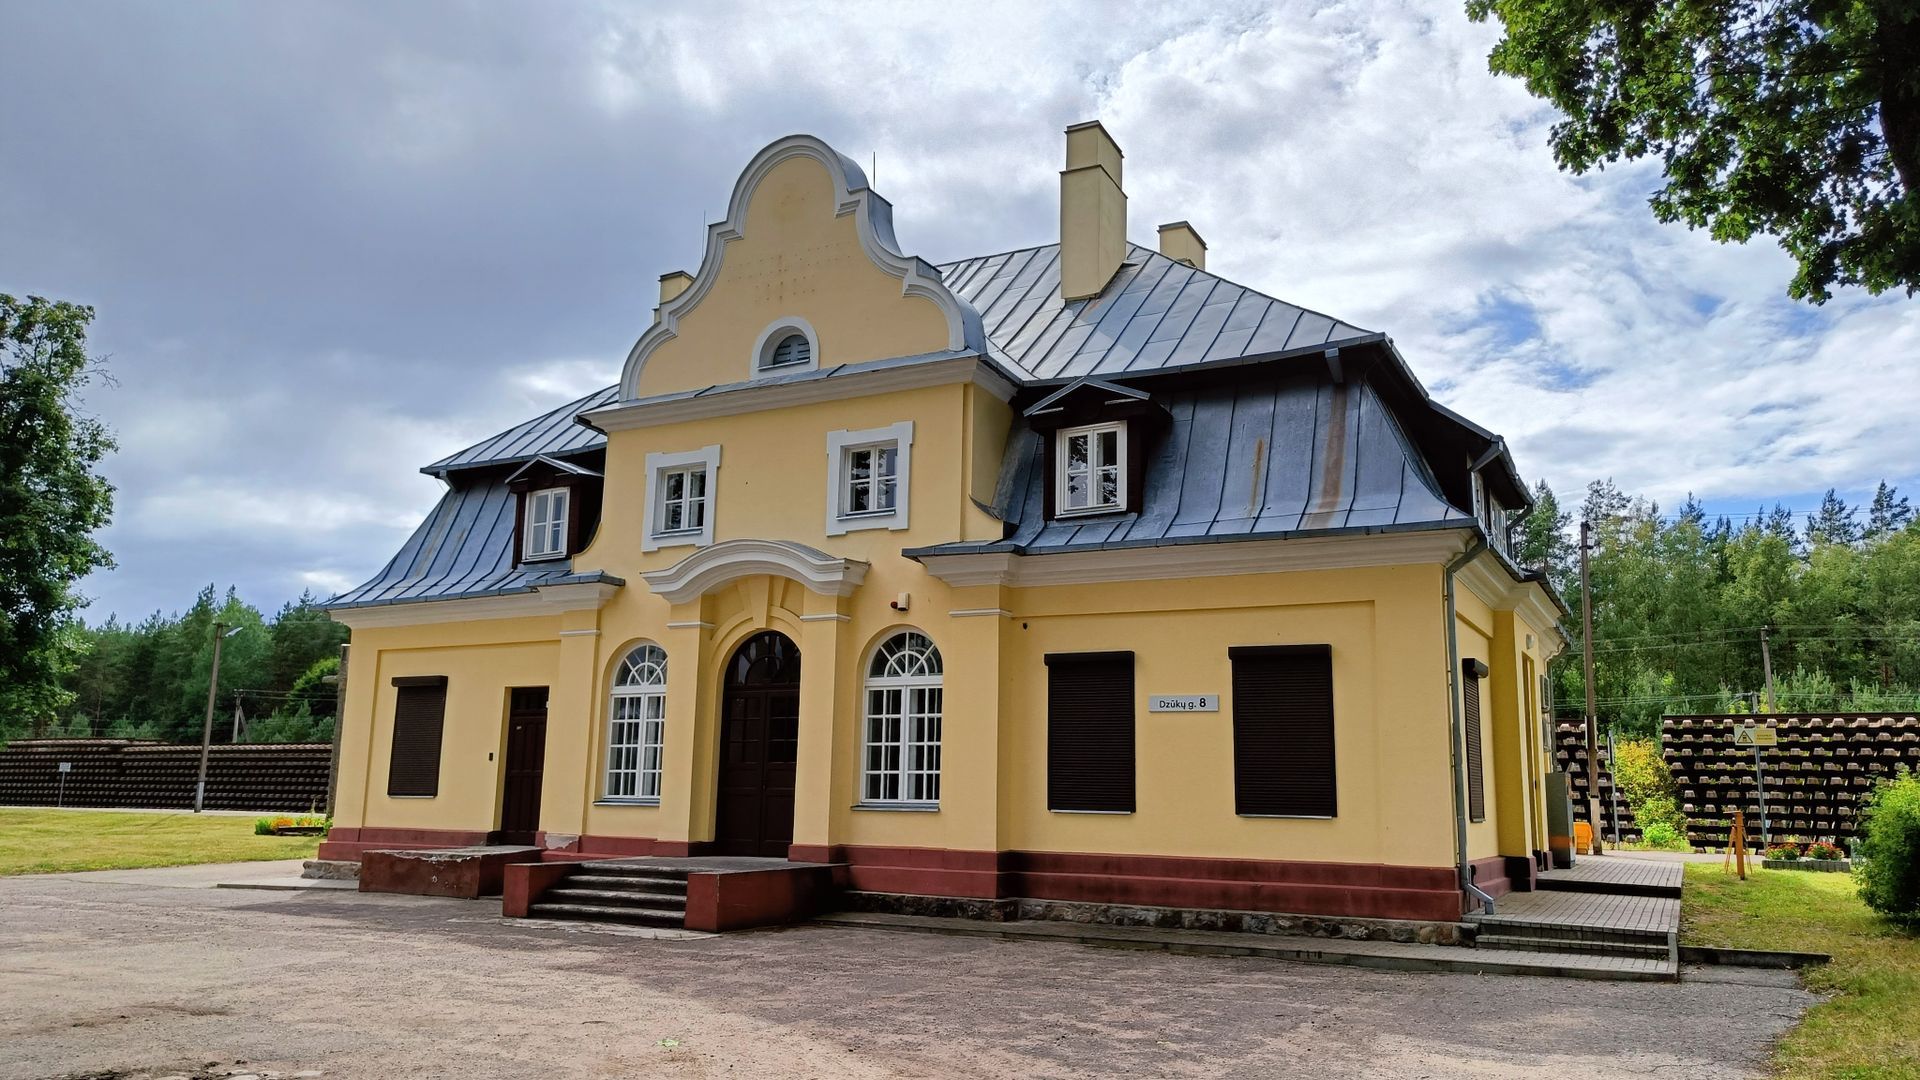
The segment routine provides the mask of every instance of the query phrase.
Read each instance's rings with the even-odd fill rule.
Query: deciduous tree
[[[1650,198],[1658,219],[1708,229],[1717,240],[1743,242],[1759,234],[1772,235],[1799,263],[1789,294],[1824,303],[1835,284],[1920,291],[1920,5],[1910,0],[1558,0],[1469,0],[1466,11],[1476,20],[1497,17],[1506,32],[1489,57],[1493,72],[1515,76],[1566,114],[1549,138],[1560,166],[1579,173],[1623,159],[1656,158],[1664,165],[1666,184]]]
[[[84,602],[74,585],[89,572],[112,563],[94,534],[110,521],[113,489],[96,469],[114,443],[101,423],[79,411],[79,393],[100,371],[87,351],[86,329],[94,313],[90,307],[32,297],[23,300],[0,293],[0,739],[23,725],[44,723],[68,699],[60,681],[73,666],[85,639],[73,631],[73,614]]]

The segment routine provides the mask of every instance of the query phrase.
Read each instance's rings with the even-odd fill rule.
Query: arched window
[[[939,652],[925,634],[909,630],[890,636],[875,652],[867,677],[862,802],[937,805],[939,799],[942,707],[942,664]]]
[[[659,646],[645,643],[630,651],[616,669],[610,701],[606,791],[607,799],[659,800],[662,783],[662,754],[665,713],[667,656]]]
[[[786,336],[779,341],[768,356],[763,366],[767,369],[775,369],[808,364],[811,359],[811,344],[803,334],[794,333]]]

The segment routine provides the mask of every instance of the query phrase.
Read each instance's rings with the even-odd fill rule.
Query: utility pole
[[[1597,713],[1595,701],[1592,614],[1589,578],[1590,522],[1583,519],[1580,530],[1580,577],[1583,629],[1583,652],[1587,762],[1588,814],[1592,839],[1589,854],[1602,854],[1599,805],[1599,758],[1597,746]]]
[[[223,622],[215,621],[212,626],[213,634],[213,652],[208,696],[203,727],[203,735],[194,803],[194,812],[199,813],[203,811],[209,759],[213,716],[217,693],[219,671],[223,640],[239,630],[238,626],[230,629]]]
[[[1763,671],[1765,682],[1766,712],[1771,713],[1777,711],[1777,703],[1774,690],[1774,684],[1770,659],[1769,636],[1770,626],[1763,626],[1760,630],[1760,641],[1763,663]]]

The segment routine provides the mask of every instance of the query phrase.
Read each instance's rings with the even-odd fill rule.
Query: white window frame
[[[909,527],[911,452],[914,425],[912,421],[901,421],[885,427],[855,431],[841,430],[830,432],[827,437],[828,466],[827,471],[826,534],[834,537],[855,531],[874,529],[904,530]],[[850,453],[854,450],[889,447],[895,450],[894,506],[890,509],[849,514],[846,510]]]
[[[1054,492],[1055,518],[1124,512],[1129,503],[1128,476],[1128,442],[1127,423],[1120,421],[1065,428],[1056,433]],[[1116,432],[1116,458],[1112,465],[1116,473],[1116,503],[1074,508],[1068,505],[1069,439],[1085,435],[1089,441],[1089,479],[1106,466],[1093,462],[1092,451],[1098,444],[1097,436],[1108,431]]]
[[[602,802],[642,805],[659,805],[664,781],[664,736],[667,695],[667,652],[657,644],[642,641],[627,649],[615,670],[608,703],[606,755],[603,771]]]
[[[688,545],[703,547],[713,544],[721,448],[716,444],[693,451],[670,453],[649,453],[646,458],[647,486],[641,545],[643,553],[667,547]],[[706,476],[702,522],[699,528],[665,533],[658,531],[658,526],[664,519],[665,477],[668,473],[691,470],[703,466]]]
[[[929,634],[912,627],[900,627],[882,636],[867,660],[862,688],[859,797],[857,809],[934,811],[939,808],[942,766],[942,731],[944,715],[944,660]],[[911,655],[895,653],[895,659],[905,658],[915,670],[875,675],[874,668],[886,662],[886,647],[909,635],[926,645]],[[892,734],[875,739],[876,725],[892,720]],[[924,661],[930,656],[934,670],[926,671]],[[931,720],[931,738],[926,723]]]
[[[820,365],[820,343],[818,335],[808,321],[797,316],[782,316],[767,326],[758,337],[749,358],[750,368],[748,379],[769,378],[818,370]],[[780,342],[794,333],[802,336],[808,341],[809,355],[807,362],[768,367],[768,363]]]
[[[526,495],[525,514],[522,531],[523,535],[522,562],[534,562],[565,558],[568,554],[571,490],[565,487],[555,487],[530,492]],[[540,546],[540,541],[547,538],[556,526],[558,530],[557,546],[550,549]],[[538,511],[544,504],[549,510],[549,518],[543,523],[537,522]]]

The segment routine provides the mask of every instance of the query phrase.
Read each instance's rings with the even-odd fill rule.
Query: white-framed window
[[[1057,433],[1055,507],[1057,517],[1122,510],[1127,504],[1126,477],[1126,425],[1121,422],[1062,429]]]
[[[915,630],[903,630],[886,639],[873,654],[865,686],[865,724],[861,802],[869,805],[934,808],[939,800],[943,698],[941,654],[927,636]]]
[[[696,451],[673,453],[654,453],[647,456],[648,491],[644,514],[642,551],[677,545],[707,546],[713,542],[717,474],[720,461],[720,446],[714,445]]]
[[[750,377],[754,378],[817,370],[819,365],[819,338],[808,321],[797,316],[783,316],[769,324],[760,334],[753,348]]]
[[[886,427],[857,431],[839,430],[827,434],[828,476],[826,531],[830,537],[864,529],[907,529],[909,521],[911,458],[913,421],[902,421]]]
[[[606,766],[605,799],[657,803],[661,795],[666,694],[667,654],[658,646],[647,642],[632,649],[621,661],[614,676],[609,707],[609,728]]]
[[[566,556],[566,535],[569,506],[569,490],[564,487],[531,492],[526,497],[526,511],[523,532],[523,562],[557,558]]]

